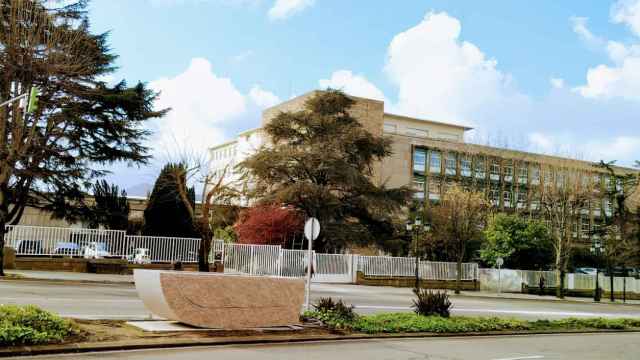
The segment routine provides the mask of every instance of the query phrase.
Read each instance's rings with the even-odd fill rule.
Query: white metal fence
[[[14,225],[7,225],[5,229],[5,244],[15,249],[17,255],[48,256],[83,256],[86,248],[91,246],[99,251],[101,257],[131,258],[136,248],[144,248],[149,249],[149,255],[152,262],[170,262],[174,261],[197,262],[197,253],[200,239],[194,238],[163,237],[159,236],[136,236],[126,235],[126,231],[114,230],[45,227]]]
[[[362,271],[364,275],[379,276],[415,276],[415,272],[416,262],[415,258],[401,257],[373,256],[358,256],[358,271]],[[453,262],[436,262],[420,260],[418,262],[419,275],[421,279],[434,280],[455,280],[457,273],[457,264]],[[461,280],[477,280],[478,264],[474,263],[462,263]]]

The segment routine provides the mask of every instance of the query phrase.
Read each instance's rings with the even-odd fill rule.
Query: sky
[[[139,168],[115,165],[110,179],[140,196],[155,179],[161,164],[187,148],[200,153],[208,147],[234,137],[240,131],[260,126],[260,110],[314,89],[332,87],[354,95],[385,100],[386,112],[472,126],[468,141],[591,160],[617,160],[618,164],[631,165],[640,155],[640,0],[550,0],[526,1],[401,0],[91,0],[89,14],[93,33],[109,32],[112,51],[118,55],[118,70],[105,80],[115,82],[125,78],[131,85],[140,80],[160,93],[156,107],[173,109],[166,117],[148,122],[154,134],[148,141],[154,160],[150,166]]]

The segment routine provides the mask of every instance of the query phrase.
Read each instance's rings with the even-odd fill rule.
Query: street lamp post
[[[422,227],[422,222],[420,218],[416,217],[413,223],[407,221],[406,227],[407,231],[411,233],[414,245],[415,267],[415,290],[420,290],[419,262],[418,249],[418,240],[422,232],[428,232],[430,229],[430,225],[426,224]]]
[[[599,259],[602,252],[602,250],[601,246],[599,242],[594,242],[594,243],[590,250],[595,255],[596,259],[596,269],[595,282],[594,301],[596,302],[600,302],[601,298],[601,294],[599,284]]]

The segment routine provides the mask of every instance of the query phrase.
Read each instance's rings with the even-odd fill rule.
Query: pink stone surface
[[[148,308],[155,312],[162,312],[160,315],[189,325],[206,328],[234,329],[294,325],[299,323],[299,315],[304,299],[304,280],[298,279],[229,275],[209,273],[192,273],[165,271],[150,274],[155,278],[159,275],[159,281],[151,286],[148,282],[148,273],[133,274],[139,293]],[[160,286],[161,294],[155,291],[151,292],[147,289]],[[162,304],[159,308],[166,307],[166,311],[158,308],[158,303]],[[138,282],[145,280],[145,284],[138,285]],[[160,295],[165,299],[156,299]]]

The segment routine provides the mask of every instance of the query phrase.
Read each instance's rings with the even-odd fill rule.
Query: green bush
[[[446,292],[436,292],[424,289],[413,289],[417,299],[413,299],[413,303],[412,307],[417,315],[427,316],[437,315],[444,317],[449,317],[452,305]]]
[[[352,306],[348,306],[341,300],[334,302],[332,298],[321,298],[317,304],[313,305],[315,311],[306,312],[304,315],[305,317],[318,319],[324,323],[329,327],[333,329],[351,329],[353,323],[357,320],[358,316],[354,311]]]
[[[454,317],[446,318],[438,316],[423,316],[411,313],[394,313],[392,314],[380,314],[361,317],[353,324],[352,328],[357,331],[368,333],[392,333],[415,332],[453,333],[482,332],[508,330],[527,330],[529,327],[526,321],[511,319],[506,319],[491,317],[487,318],[467,317]]]
[[[56,315],[41,309],[35,306],[29,305],[23,307],[11,305],[0,305],[0,346],[25,345],[29,345],[61,342],[67,337],[77,333],[77,329],[71,321],[63,319]]]

